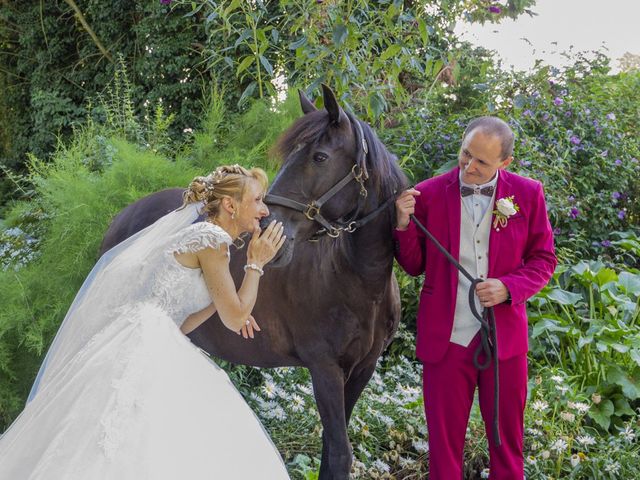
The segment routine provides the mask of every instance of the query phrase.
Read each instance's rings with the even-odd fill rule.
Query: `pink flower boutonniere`
[[[498,232],[501,228],[505,228],[507,226],[508,220],[511,216],[515,215],[520,209],[517,203],[514,202],[514,196],[500,198],[496,203],[496,208],[493,212],[494,216],[493,226]]]

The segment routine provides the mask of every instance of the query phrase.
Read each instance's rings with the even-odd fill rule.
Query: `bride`
[[[266,174],[258,168],[248,170],[236,165],[220,167],[207,177],[196,177],[184,193],[184,205],[107,252],[94,267],[73,302],[47,354],[33,386],[25,409],[0,438],[0,478],[15,480],[121,479],[125,480],[202,479],[289,479],[284,464],[264,429],[222,370],[213,364],[184,336],[217,311],[225,326],[249,338],[260,328],[251,315],[264,265],[272,259],[285,240],[282,224],[273,222],[260,234],[259,220],[269,214],[263,199],[267,182]],[[242,232],[253,232],[248,246],[244,280],[237,292],[228,267],[230,245]],[[193,223],[200,213],[204,213],[208,221]]]

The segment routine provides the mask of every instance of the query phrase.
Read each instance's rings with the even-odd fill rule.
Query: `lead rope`
[[[478,370],[486,370],[493,359],[494,387],[494,406],[492,430],[494,441],[497,446],[501,445],[499,429],[499,370],[497,358],[498,349],[495,325],[495,317],[493,307],[483,308],[482,314],[479,313],[475,304],[475,286],[485,280],[479,279],[474,279],[469,273],[411,213],[410,217],[416,225],[435,245],[456,268],[461,273],[471,282],[469,290],[469,304],[473,315],[480,323],[481,327],[480,332],[481,342],[475,352],[473,357],[474,365]],[[485,357],[485,362],[480,364],[479,357],[484,353]]]

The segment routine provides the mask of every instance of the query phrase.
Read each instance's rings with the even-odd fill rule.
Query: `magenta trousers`
[[[482,372],[473,366],[473,354],[479,343],[478,334],[467,348],[451,343],[443,359],[437,363],[423,363],[423,387],[429,439],[429,479],[434,480],[457,480],[463,478],[463,455],[465,435],[476,386],[479,392],[479,402],[489,444],[491,480],[522,480],[524,476],[523,438],[524,432],[524,412],[527,390],[527,355],[524,354],[499,362],[499,418],[501,446],[494,445],[492,429],[493,419],[494,378],[492,365]]]

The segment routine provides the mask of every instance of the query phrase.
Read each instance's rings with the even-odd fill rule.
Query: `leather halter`
[[[351,124],[356,140],[356,161],[350,172],[325,193],[316,200],[312,200],[305,204],[285,197],[272,194],[266,194],[264,203],[283,206],[303,213],[308,220],[317,222],[322,227],[312,236],[311,241],[316,241],[324,234],[336,239],[343,232],[352,233],[370,221],[386,208],[396,199],[394,195],[374,211],[364,217],[356,219],[368,194],[365,183],[369,177],[366,162],[369,151],[367,143],[360,123],[351,113],[345,112]],[[360,193],[356,210],[351,219],[343,223],[327,220],[321,211],[323,205],[353,180],[360,185]]]

